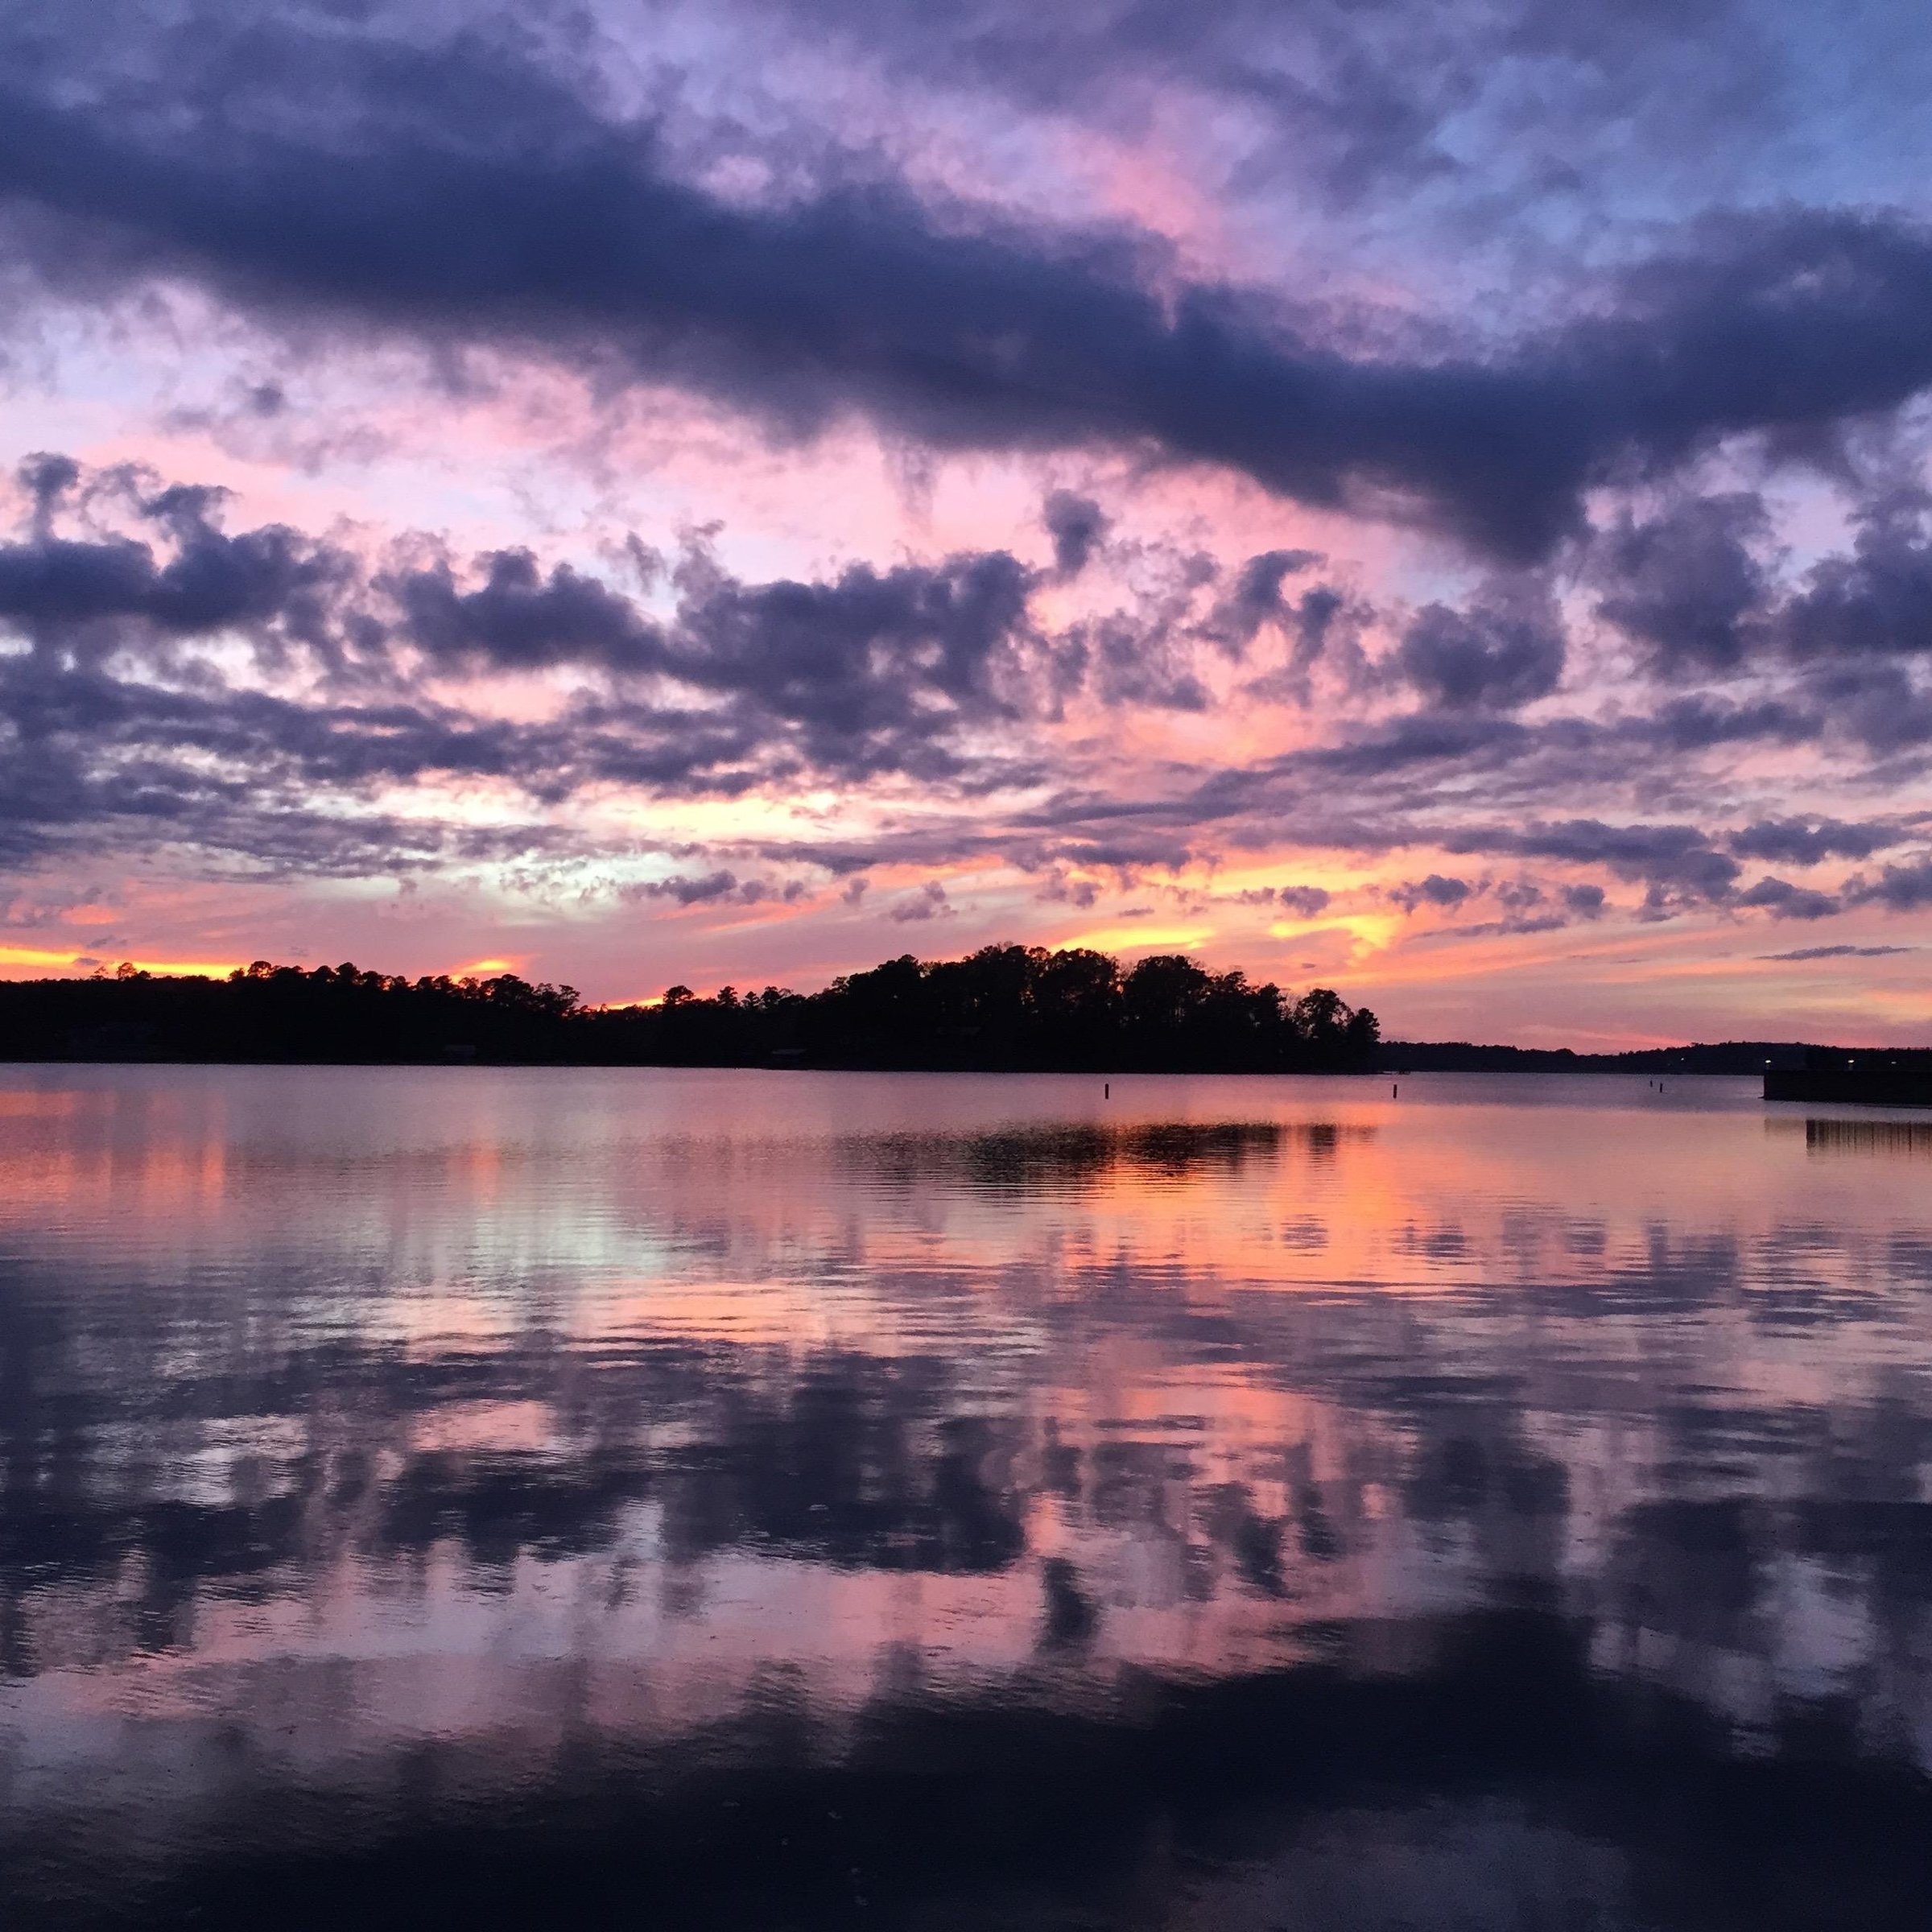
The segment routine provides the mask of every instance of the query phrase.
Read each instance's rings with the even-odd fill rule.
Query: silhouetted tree
[[[387,976],[346,963],[306,970],[257,960],[222,981],[149,974],[130,965],[88,979],[0,985],[0,1052],[13,1057],[366,1061],[481,1060],[687,1064],[805,1063],[852,1067],[1276,1071],[1368,1067],[1380,1046],[1375,1016],[1319,988],[1290,1001],[1274,984],[1253,985],[1239,969],[1215,975],[1185,954],[1152,955],[1125,972],[1104,953],[995,944],[957,960],[923,962],[908,954],[836,980],[822,993],[805,997],[772,985],[746,994],[728,985],[708,998],[676,984],[654,1005],[589,1010],[575,989],[502,973],[488,978]]]

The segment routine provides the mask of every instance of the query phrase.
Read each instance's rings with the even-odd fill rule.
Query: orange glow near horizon
[[[0,945],[0,977],[89,977],[99,968],[110,976],[124,960],[140,970],[159,976],[225,978],[244,963],[237,960],[220,961],[171,960],[124,956],[108,960],[80,952],[47,950]]]
[[[1188,951],[1216,937],[1216,928],[1212,925],[1169,926],[1119,924],[1088,931],[1053,943],[1050,951],[1087,949],[1117,954],[1144,954],[1171,950]]]
[[[1403,922],[1395,914],[1376,913],[1347,914],[1323,914],[1311,919],[1275,921],[1266,928],[1269,936],[1282,941],[1309,938],[1329,931],[1344,931],[1351,936],[1352,957],[1385,952],[1394,943]]]
[[[1824,934],[1729,905],[1681,906],[1664,919],[1635,919],[1635,890],[1612,882],[1604,917],[1513,931],[1492,873],[1424,846],[1368,867],[1332,848],[1282,845],[1223,867],[1205,861],[1125,873],[1096,863],[1021,868],[990,859],[931,865],[884,862],[863,869],[870,890],[852,898],[844,876],[802,875],[781,857],[721,855],[744,887],[691,904],[617,895],[605,910],[558,924],[546,910],[474,890],[334,895],[317,911],[285,885],[250,886],[243,900],[210,883],[109,898],[115,936],[97,939],[103,901],[92,897],[15,927],[16,943],[0,947],[0,979],[86,977],[129,961],[152,973],[220,978],[254,957],[311,965],[349,957],[385,972],[487,978],[502,972],[579,987],[590,1006],[650,1005],[679,981],[700,992],[777,985],[806,993],[902,954],[951,960],[995,943],[1094,947],[1132,963],[1151,952],[1187,952],[1212,972],[1236,970],[1294,992],[1322,983],[1379,1014],[1386,1036],[1608,1051],[1737,1038],[1828,1040],[1868,1046],[1922,1044],[1932,1010],[1915,927],[1875,909],[1850,914],[1828,935],[1870,955],[1806,960],[1804,946]],[[1402,887],[1436,871],[1464,879],[1470,890],[1461,904],[1404,910]],[[1298,917],[1275,894],[1283,887],[1310,887],[1331,895],[1319,912]],[[1545,873],[1543,906],[1562,909],[1561,887],[1590,877],[1588,867]],[[921,896],[937,885],[946,896],[928,918]],[[460,951],[481,939],[495,943],[485,956]]]

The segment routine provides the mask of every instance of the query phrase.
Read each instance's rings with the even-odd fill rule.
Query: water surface
[[[1932,1880],[1932,1129],[1905,1117],[1765,1108],[1749,1082],[1604,1076],[1210,1080],[1026,1078],[609,1070],[0,1068],[0,1892],[29,1924],[1286,1928],[1922,1926]]]

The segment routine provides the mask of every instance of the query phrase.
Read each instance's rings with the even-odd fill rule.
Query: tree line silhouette
[[[899,1069],[1276,1071],[1367,1070],[1376,1063],[1380,1036],[1375,1014],[1321,987],[1295,997],[1236,970],[1216,974],[1184,954],[1154,955],[1127,967],[1104,952],[995,944],[958,960],[923,961],[905,955],[805,995],[774,987],[745,993],[729,985],[707,997],[675,985],[657,1003],[588,1007],[571,986],[530,983],[510,972],[483,978],[390,976],[346,964],[305,968],[259,960],[221,979],[151,974],[128,965],[88,978],[0,983],[0,1056],[26,1059],[144,1059],[246,1062],[417,1063],[470,1059],[500,1063],[789,1065]]]

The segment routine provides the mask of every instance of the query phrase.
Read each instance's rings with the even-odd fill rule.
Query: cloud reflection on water
[[[237,1870],[303,1871],[316,1901],[455,1834],[503,1834],[480,1864],[514,1891],[566,1856],[598,1872],[616,1855],[581,1820],[648,1839],[690,1911],[849,1913],[823,1812],[841,1810],[882,1909],[941,1899],[966,1924],[989,1872],[1037,1915],[1047,1885],[1100,1886],[1121,1849],[1158,1863],[1175,1829],[1200,1842],[1148,1893],[1162,1922],[1393,1923],[1435,1892],[1473,1913],[1513,1869],[1535,1910],[1646,1924],[1662,1825],[1628,1808],[1674,1778],[1729,1791],[1747,1837],[1823,1752],[1872,1803],[1922,1805],[1932,1748],[1932,1410],[1924,1369],[1932,1236],[1909,1162],[1825,1162],[1715,1082],[1663,1107],[1605,1083],[1547,1083],[1521,1108],[1509,1083],[1424,1082],[1398,1107],[1365,1083],[1138,1081],[1108,1112],[1081,1081],[138,1069],[9,1074],[0,1121],[0,1814],[18,1870],[83,1875],[77,1912],[167,1878],[206,1905]],[[765,1893],[736,1868],[767,1824],[811,1868]],[[1800,1836],[1823,1869],[1864,1841],[1838,1823]],[[900,1816],[914,1773],[953,1815]],[[1725,1922],[1674,1897],[1663,1922]]]

